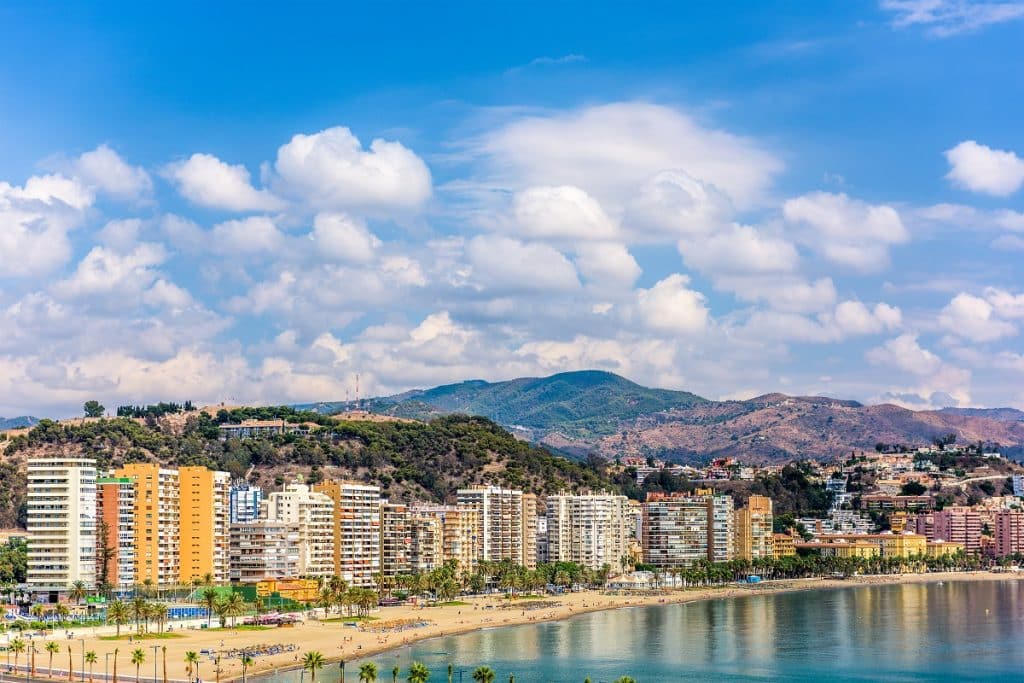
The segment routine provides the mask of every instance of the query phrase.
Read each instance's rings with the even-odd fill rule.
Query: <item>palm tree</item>
[[[13,639],[9,644],[9,648],[15,654],[15,671],[17,668],[19,655],[26,651],[26,642],[20,637]]]
[[[145,663],[145,653],[143,649],[137,648],[131,654],[131,663],[136,666],[136,683],[139,683],[140,670],[141,664]]]
[[[169,608],[167,604],[163,603],[154,603],[150,605],[149,611],[149,615],[157,624],[158,628],[158,632],[162,633],[169,613]]]
[[[249,666],[250,666],[254,663],[254,659],[247,653],[243,653],[240,659],[241,663],[242,671],[242,682],[245,683],[246,677],[246,672]]]
[[[216,589],[212,587],[209,587],[202,591],[201,597],[208,610],[208,616],[207,627],[211,626],[211,620],[218,597],[218,593]]]
[[[113,670],[112,683],[118,683],[117,670],[117,659],[119,651],[119,648],[115,648],[113,655]]]
[[[68,606],[63,604],[58,604],[54,610],[58,617],[61,622],[66,621],[70,613]]]
[[[311,675],[311,683],[315,683],[317,671],[323,668],[325,660],[322,654],[318,651],[308,651],[304,656],[302,661],[303,669],[309,671]]]
[[[400,667],[397,665],[395,665],[392,670],[393,682],[391,683],[397,683],[398,679],[398,676],[400,672]]]
[[[93,667],[98,659],[97,655],[95,651],[89,651],[85,653],[85,661],[89,666],[89,683],[93,683]]]
[[[453,683],[453,666],[450,662],[447,667],[448,681],[448,683]]]
[[[225,600],[225,616],[232,618],[232,625],[237,625],[237,617],[243,615],[246,609],[246,603],[244,598],[241,593],[234,592]]]
[[[73,680],[73,666],[72,653],[72,649],[69,644],[67,648],[69,659],[69,664],[68,677],[69,683]]]
[[[187,651],[184,656],[184,660],[186,664],[186,669],[189,682],[191,683],[194,670],[194,668],[199,662],[199,656],[197,652],[193,651]]]
[[[56,641],[48,641],[44,648],[48,655],[48,676],[52,677],[52,663],[53,655],[59,651],[60,647]]]
[[[147,613],[148,608],[148,604],[143,597],[134,597],[131,602],[131,610],[133,618],[135,622],[137,632],[142,634],[142,628],[141,624]]]
[[[493,683],[496,675],[493,670],[486,666],[480,666],[472,672],[472,677],[475,683]]]
[[[80,605],[88,593],[85,582],[81,580],[77,580],[71,584],[69,591],[69,597]]]
[[[167,646],[162,646],[161,650],[162,654],[162,663],[163,679],[163,683],[167,683],[168,679],[167,672]]]
[[[116,636],[119,637],[120,633],[120,627],[128,621],[130,616],[129,606],[121,600],[115,600],[107,606],[106,618],[108,622],[113,622],[116,626]]]
[[[636,683],[635,679],[629,676],[623,676],[619,678],[613,683]]]
[[[426,683],[429,677],[430,673],[426,666],[419,662],[414,662],[410,665],[409,674],[407,678],[409,683]]]
[[[376,683],[378,673],[376,664],[372,662],[368,662],[361,665],[359,671],[358,679],[360,683]]]

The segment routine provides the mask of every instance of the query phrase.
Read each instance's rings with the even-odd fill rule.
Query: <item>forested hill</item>
[[[102,467],[115,467],[127,462],[152,461],[168,465],[202,465],[231,472],[235,476],[272,488],[300,473],[309,481],[332,477],[356,479],[380,485],[385,495],[395,500],[454,501],[457,488],[472,484],[493,483],[546,494],[563,489],[619,489],[603,475],[603,467],[568,460],[522,441],[488,419],[457,415],[441,417],[427,423],[412,421],[347,421],[281,408],[245,408],[215,415],[191,413],[184,420],[119,418],[63,424],[44,420],[27,434],[8,441],[0,467],[0,528],[16,523],[24,498],[24,464],[26,457],[57,453],[94,456]],[[251,417],[273,417],[296,422],[313,421],[320,423],[309,437],[288,435],[265,439],[219,440],[218,422],[232,422]]]
[[[614,433],[623,422],[654,413],[708,403],[707,399],[688,392],[644,387],[613,373],[591,370],[556,374],[541,378],[523,378],[493,383],[475,380],[362,401],[360,407],[383,414],[421,419],[444,414],[456,413],[486,416],[503,425],[528,430],[540,435],[553,430],[583,438]],[[353,407],[352,403],[329,402],[296,407],[329,414]]]

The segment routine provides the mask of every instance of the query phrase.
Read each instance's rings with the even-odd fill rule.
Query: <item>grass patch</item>
[[[467,606],[472,604],[464,601],[454,600],[453,601],[441,602],[433,602],[428,604],[429,607],[438,607],[461,606]]]
[[[137,640],[160,640],[182,638],[183,635],[176,633],[168,633],[155,633],[137,634],[133,633],[123,634],[119,636],[101,636],[99,640],[110,641],[126,641],[130,639]]]

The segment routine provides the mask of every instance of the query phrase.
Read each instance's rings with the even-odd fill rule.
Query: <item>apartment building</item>
[[[335,574],[335,503],[325,494],[310,490],[309,486],[299,483],[286,485],[284,491],[271,492],[264,500],[261,518],[275,522],[297,525],[299,530],[300,556],[298,574],[307,577],[327,577]]]
[[[132,479],[125,477],[97,477],[97,553],[96,574],[97,586],[108,586],[122,590],[129,589],[136,584],[135,573],[135,540],[134,525],[135,487]]]
[[[88,587],[96,586],[96,529],[97,525],[96,492],[97,473],[95,460],[84,458],[54,457],[29,459],[27,467],[27,584],[30,592],[52,602],[73,583],[81,580]]]
[[[410,573],[412,567],[411,560],[411,520],[408,508],[405,504],[391,503],[382,499],[380,503],[380,574],[387,580],[392,580],[397,576]]]
[[[626,496],[592,493],[573,495],[563,493],[546,498],[546,556],[550,562],[573,562],[597,571],[606,565],[613,570],[620,570],[623,556],[627,554],[631,522]]]
[[[1013,510],[1009,511],[1000,511],[995,514],[994,532],[995,536],[995,556],[1000,557],[1005,557],[1010,555],[1024,553],[1024,514],[1019,511]]]
[[[459,489],[457,493],[458,506],[476,513],[476,545],[478,561],[499,561],[507,559],[517,564],[532,568],[536,566],[537,501],[534,494],[525,494],[521,491],[491,486]]]
[[[981,533],[983,525],[978,509],[957,506],[932,513],[933,525],[933,538],[928,539],[962,544],[968,553],[979,553],[981,548]]]
[[[154,586],[178,585],[181,576],[180,557],[180,492],[178,470],[166,469],[151,463],[130,463],[117,470],[113,475],[119,478],[128,478],[134,483],[133,524],[135,555],[135,580],[139,585],[148,582]]]
[[[644,558],[647,563],[663,568],[692,564],[697,561],[724,562],[733,559],[734,525],[733,502],[731,496],[716,494],[706,489],[699,489],[693,494],[670,494],[650,493],[643,507],[642,540]]]
[[[748,560],[774,558],[773,507],[771,499],[767,497],[753,494],[749,499],[746,507],[736,511],[735,516],[735,529],[736,533],[735,552],[737,558]]]
[[[243,482],[232,485],[230,490],[229,503],[229,520],[231,524],[246,523],[258,519],[263,498],[263,490],[259,487]]]
[[[444,532],[443,519],[438,515],[415,508],[409,508],[409,567],[411,572],[427,572],[443,564],[444,544]]]
[[[230,474],[197,466],[179,468],[178,473],[180,496],[179,522],[180,534],[180,582],[184,584],[202,581],[211,576],[215,583],[225,583],[229,580]]]
[[[460,571],[474,572],[477,567],[480,555],[478,534],[480,530],[479,513],[474,509],[457,506],[422,505],[413,508],[415,515],[435,517],[439,526],[441,551],[440,560],[434,566],[454,560],[457,564]]]
[[[296,523],[281,522],[261,519],[231,525],[229,546],[230,568],[229,578],[232,582],[251,583],[274,579],[291,579],[300,576],[302,546],[300,525]]]
[[[334,572],[351,585],[375,588],[381,568],[381,504],[379,487],[356,482],[336,481],[324,481],[315,485],[314,490],[326,496],[333,501],[334,506],[332,527],[334,543]]]

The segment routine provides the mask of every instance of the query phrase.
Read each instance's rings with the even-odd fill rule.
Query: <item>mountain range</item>
[[[295,406],[329,414],[358,409],[391,416],[424,419],[455,413],[483,415],[505,426],[521,437],[575,458],[594,453],[610,458],[631,455],[660,457],[679,462],[702,461],[715,456],[733,456],[755,462],[776,462],[805,457],[830,457],[854,450],[872,449],[878,444],[922,445],[953,432],[961,443],[992,442],[1010,456],[1024,455],[1024,412],[1012,408],[915,411],[888,404],[867,406],[848,400],[768,394],[745,400],[714,401],[686,392],[644,387],[615,374],[601,371],[578,371],[537,378],[523,378],[500,382],[470,381],[353,402],[328,402]]]
[[[39,419],[31,416],[18,416],[20,417],[8,418],[0,417],[0,431],[4,431],[12,429],[31,427],[39,423]]]

